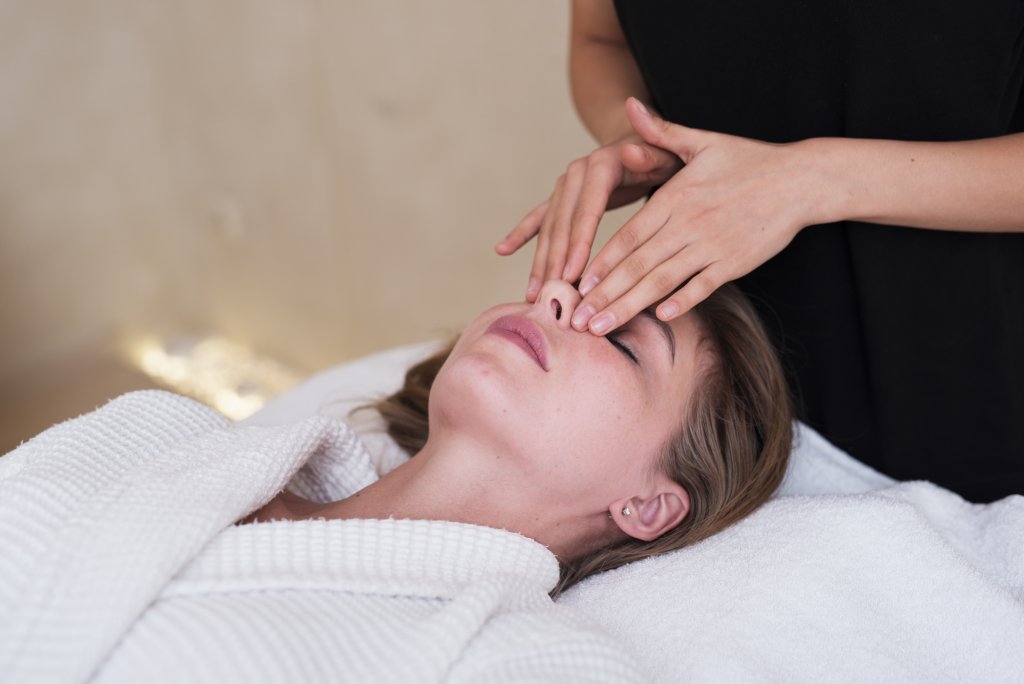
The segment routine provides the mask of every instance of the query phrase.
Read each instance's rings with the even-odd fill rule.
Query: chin
[[[439,372],[431,388],[429,407],[431,427],[444,426],[482,438],[488,437],[507,447],[521,440],[523,428],[528,428],[535,433],[544,413],[534,395],[532,401],[524,390],[523,371],[513,363],[490,351],[471,351],[450,359]]]

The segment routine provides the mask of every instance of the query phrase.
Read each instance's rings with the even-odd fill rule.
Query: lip
[[[544,335],[541,329],[535,322],[522,316],[508,315],[500,318],[491,323],[485,332],[496,334],[506,338],[527,352],[546,373],[549,369],[548,360],[548,346]]]

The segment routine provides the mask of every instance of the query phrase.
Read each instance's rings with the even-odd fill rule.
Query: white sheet
[[[807,428],[801,426],[786,480],[776,498],[747,520],[696,546],[596,576],[569,591],[561,600],[592,617],[652,666],[660,681],[1024,681],[1024,497],[1012,496],[989,505],[974,505],[928,482],[898,483],[852,459]],[[437,347],[430,343],[399,348],[325,371],[270,404],[247,422],[258,424],[286,422],[316,413],[344,415],[351,407],[398,387],[407,364]],[[384,473],[404,458],[387,437],[373,431],[380,423],[365,414],[354,424],[367,440]]]

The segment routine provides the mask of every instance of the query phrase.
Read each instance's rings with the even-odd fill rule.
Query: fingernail
[[[650,113],[644,104],[638,98],[634,98],[640,111],[644,114],[650,116]]]
[[[667,320],[677,315],[679,311],[679,306],[673,300],[665,303],[658,307],[657,312],[658,317],[663,320]]]
[[[614,322],[614,316],[608,312],[603,312],[591,320],[590,329],[594,334],[601,334],[610,329]]]
[[[585,296],[598,284],[599,280],[598,276],[590,275],[580,284],[579,291],[581,296]]]
[[[531,297],[535,295],[539,288],[539,282],[537,278],[531,277],[528,282],[527,293],[527,297]]]
[[[588,322],[596,312],[594,305],[586,304],[575,311],[571,321],[574,328],[581,330],[585,328]]]

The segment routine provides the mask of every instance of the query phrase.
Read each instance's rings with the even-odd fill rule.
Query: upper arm
[[[617,14],[612,0],[573,0],[571,15],[571,42],[574,46],[580,42],[597,42],[617,44],[626,47],[627,43],[618,20]]]

